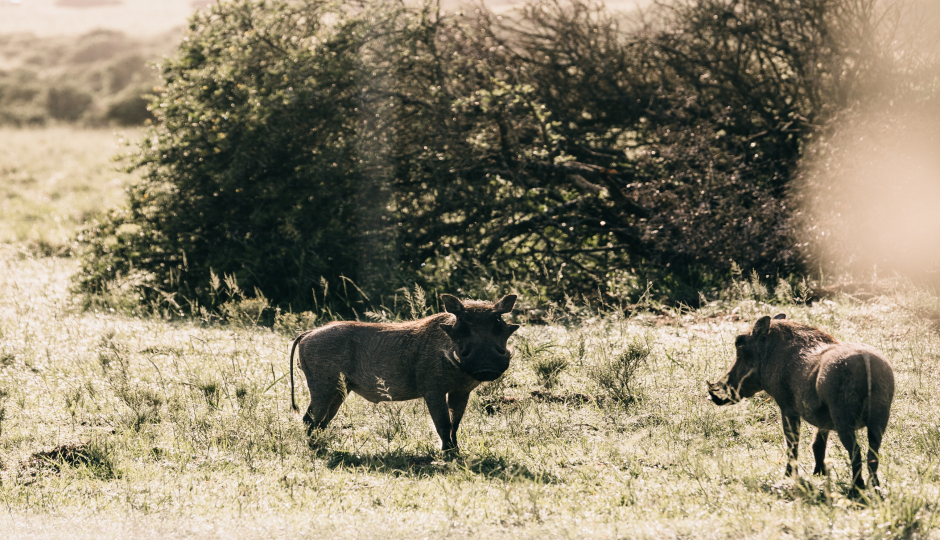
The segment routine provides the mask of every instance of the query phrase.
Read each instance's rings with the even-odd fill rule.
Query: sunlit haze
[[[184,25],[189,15],[196,9],[214,2],[214,0],[19,0],[0,0],[0,34],[19,33],[31,33],[41,36],[82,34],[97,29],[119,30],[138,37],[157,35]],[[609,8],[625,11],[649,5],[653,0],[617,0],[606,3]],[[526,3],[518,0],[494,0],[485,3],[495,12],[503,13]],[[468,2],[444,0],[441,7],[446,10],[455,10]]]

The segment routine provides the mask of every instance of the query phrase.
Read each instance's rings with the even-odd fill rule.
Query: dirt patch
[[[483,412],[488,415],[494,415],[509,409],[521,406],[524,402],[555,403],[561,403],[574,406],[582,406],[586,404],[602,404],[606,399],[602,396],[597,397],[581,393],[573,393],[555,394],[550,392],[539,390],[533,390],[528,397],[523,398],[509,397],[503,396],[487,401],[483,406]]]
[[[25,464],[27,468],[36,469],[50,469],[57,472],[64,466],[73,466],[88,465],[92,463],[92,458],[86,450],[84,444],[73,444],[69,445],[62,445],[53,449],[33,454]]]
[[[57,474],[66,468],[80,468],[89,471],[94,476],[104,479],[110,479],[120,477],[120,473],[116,468],[112,459],[110,445],[96,440],[80,444],[64,444],[49,450],[35,453],[24,462],[22,468],[25,476],[37,476],[41,474]]]
[[[522,400],[512,397],[508,397],[502,396],[491,400],[488,400],[484,403],[482,408],[484,413],[488,415],[494,415],[500,413],[506,408],[518,407]]]
[[[575,393],[555,394],[539,390],[535,390],[530,393],[532,399],[539,402],[556,403],[561,403],[573,405],[582,405],[590,403],[598,403],[604,399],[581,393]]]

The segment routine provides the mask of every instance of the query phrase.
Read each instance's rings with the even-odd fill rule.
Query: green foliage
[[[560,356],[550,356],[537,359],[532,365],[534,371],[540,384],[549,390],[558,383],[558,379],[561,374],[568,366],[568,360]]]
[[[235,2],[219,6],[211,16],[198,16],[177,57],[164,63],[165,92],[154,106],[161,123],[142,148],[137,163],[146,169],[146,179],[129,191],[129,209],[89,228],[83,237],[88,251],[84,288],[94,289],[136,267],[151,272],[155,280],[145,294],[156,296],[156,289],[175,292],[215,308],[227,299],[217,297],[210,283],[213,273],[231,275],[247,291],[259,290],[279,304],[290,301],[296,310],[315,305],[315,286],[324,275],[338,290],[344,277],[373,290],[389,279],[395,243],[386,209],[390,202],[382,174],[358,129],[383,106],[363,99],[360,83],[365,77],[361,54],[371,32],[359,18],[331,26],[322,19],[342,15],[336,6],[317,3],[280,4],[276,9],[263,9],[259,3]],[[121,234],[121,226],[139,226],[134,235]],[[377,136],[384,126],[371,125],[369,135]]]
[[[634,387],[634,377],[638,370],[647,360],[653,351],[650,345],[645,339],[634,337],[627,345],[625,350],[603,356],[600,361],[589,369],[588,375],[606,396],[614,402],[625,406],[637,400],[637,393]]]
[[[308,311],[298,313],[288,312],[283,312],[278,310],[275,316],[275,320],[273,328],[276,331],[292,337],[298,335],[300,332],[314,328],[316,324],[317,316],[315,313]]]
[[[120,93],[108,104],[104,117],[107,121],[123,126],[142,125],[153,118],[150,112],[148,95],[152,89],[139,87],[133,87]]]
[[[175,297],[215,308],[228,299],[215,296],[209,282],[213,273],[235,275],[246,291],[260,291],[276,307],[293,310],[317,309],[318,297],[356,285],[357,301],[346,295],[342,313],[362,313],[408,283],[478,295],[490,294],[494,282],[533,283],[535,296],[556,299],[580,294],[630,302],[648,293],[651,280],[658,295],[695,304],[703,287],[727,282],[733,261],[763,277],[804,271],[804,254],[798,249],[787,191],[805,141],[833,116],[867,96],[864,81],[883,78],[883,63],[869,63],[857,45],[878,28],[873,14],[846,0],[691,0],[656,9],[649,25],[628,30],[601,8],[582,2],[533,4],[510,26],[480,10],[471,18],[387,2],[352,7],[324,0],[242,0],[222,3],[195,17],[175,56],[162,64],[163,92],[152,104],[158,122],[135,156],[144,179],[129,191],[128,208],[102,219],[83,232],[83,290],[96,292],[138,270],[150,276],[138,289],[150,300]]]

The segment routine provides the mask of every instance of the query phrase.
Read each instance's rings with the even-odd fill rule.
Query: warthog
[[[772,319],[766,316],[758,320],[749,334],[739,335],[735,341],[737,359],[725,376],[716,383],[708,383],[710,397],[717,406],[737,402],[762,390],[766,391],[780,407],[788,460],[786,470],[787,476],[798,477],[797,461],[800,423],[802,418],[818,428],[813,446],[815,460],[814,474],[828,474],[824,461],[829,432],[834,429],[850,455],[853,477],[852,495],[857,495],[859,487],[863,489],[861,456],[855,433],[858,428],[867,427],[869,446],[867,457],[871,485],[877,486],[878,453],[887,424],[894,393],[894,380],[892,368],[878,350],[866,345],[840,342],[823,331],[785,319],[784,313]]]
[[[300,334],[291,348],[291,407],[298,412],[294,397],[293,364],[294,351],[299,350],[298,363],[305,375],[310,393],[310,404],[303,418],[310,435],[316,429],[324,429],[334,417],[350,390],[371,402],[412,400],[423,396],[445,451],[457,448],[457,431],[466,408],[470,392],[483,382],[496,380],[509,367],[511,352],[507,347],[508,339],[520,326],[503,322],[502,315],[511,312],[517,297],[509,294],[496,302],[469,301],[462,303],[455,296],[441,295],[446,312],[415,321],[402,323],[337,322]]]

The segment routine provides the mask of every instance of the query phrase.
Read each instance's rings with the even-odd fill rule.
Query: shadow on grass
[[[407,452],[397,450],[369,455],[355,454],[343,451],[331,451],[323,453],[329,469],[340,469],[345,468],[390,474],[399,477],[422,477],[453,474],[463,472],[504,481],[527,480],[542,483],[554,483],[558,480],[551,474],[532,471],[525,465],[511,461],[501,456],[487,456],[483,457],[440,455]]]
[[[810,480],[801,477],[798,481],[788,480],[772,484],[764,482],[753,485],[752,489],[762,493],[773,495],[783,500],[790,501],[800,501],[806,505],[832,507],[839,499],[850,506],[861,507],[867,507],[871,505],[873,499],[882,497],[881,490],[874,488],[853,492],[852,487],[849,483],[840,481],[822,481],[822,485],[818,486]]]
[[[806,480],[801,479],[798,481],[786,480],[772,484],[765,482],[761,482],[753,487],[758,492],[775,496],[786,501],[794,501],[799,500],[809,504],[828,504],[829,502],[825,491],[816,487],[810,482]]]

